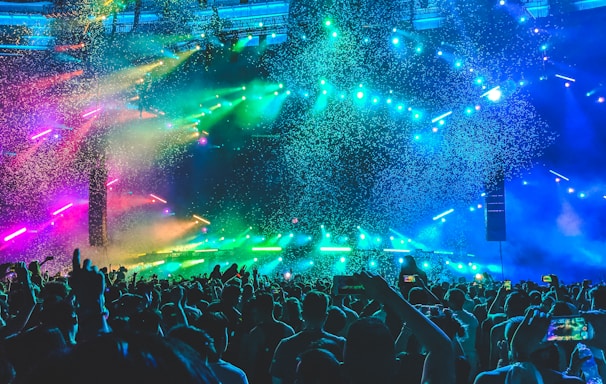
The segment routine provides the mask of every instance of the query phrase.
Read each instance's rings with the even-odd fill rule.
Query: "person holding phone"
[[[508,328],[508,335],[512,334],[509,345],[511,349],[509,354],[512,359],[511,364],[489,371],[481,372],[476,378],[473,384],[498,384],[513,383],[536,384],[580,384],[586,382],[580,378],[557,371],[551,367],[550,352],[555,346],[552,342],[545,342],[545,336],[548,332],[552,319],[549,314],[536,310],[529,310],[518,324]]]

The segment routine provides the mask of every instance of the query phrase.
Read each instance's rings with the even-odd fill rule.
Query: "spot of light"
[[[371,267],[375,267],[376,266],[376,262],[375,261],[371,261],[370,264]]]
[[[440,57],[441,55],[442,57],[443,53],[442,51],[438,51],[437,53]]]
[[[534,33],[539,33],[539,29],[537,28],[535,28],[534,31]]]
[[[476,208],[472,206],[473,207],[469,207],[469,211],[472,212],[473,212],[477,209]]]
[[[341,263],[344,263],[346,261],[345,257],[341,257],[340,260]]]
[[[557,183],[561,182],[561,180],[558,176],[557,178],[556,176],[555,181]]]
[[[393,38],[392,40],[392,44],[394,45],[398,45],[400,42],[399,38],[395,37],[397,38]]]
[[[527,20],[525,16],[521,16],[523,17],[520,17],[520,22],[523,23],[527,21],[525,20]]]
[[[399,258],[398,261],[401,265],[402,264],[404,263],[404,259],[403,258]]]
[[[501,6],[505,5],[505,0],[500,0],[499,3]]]
[[[455,67],[458,68],[459,68],[463,65],[462,64],[460,61],[456,61],[455,63]]]
[[[357,92],[357,95],[356,95],[358,99],[362,99],[364,97],[364,93],[360,91],[361,92]]]
[[[581,192],[580,194],[579,192],[579,198],[585,198],[586,196],[586,194]]]
[[[605,99],[604,97],[599,97],[597,100],[598,103],[604,103]]]
[[[463,267],[463,265],[462,264],[458,264],[457,267],[458,269],[462,269]]]
[[[438,132],[438,128],[437,127],[433,127],[432,130],[432,132],[437,133]]]
[[[360,234],[360,236],[359,236],[361,240],[365,240],[366,237],[365,234]]]
[[[500,89],[497,88],[489,90],[487,95],[488,99],[494,102],[496,102],[500,100],[502,96],[502,93]]]
[[[475,270],[473,271],[477,270],[477,266],[476,265],[473,265],[471,266],[472,270]]]
[[[338,34],[336,31],[332,33],[332,37],[336,37],[335,38],[339,35]]]
[[[564,84],[566,88],[569,88],[570,87],[570,83],[568,82],[567,82]]]
[[[282,256],[281,258],[280,256],[278,259],[279,262],[282,262],[283,260]]]
[[[527,181],[523,181],[522,184],[524,185],[528,185],[528,182]]]
[[[573,193],[575,192],[574,188],[568,188],[568,193],[572,194]]]

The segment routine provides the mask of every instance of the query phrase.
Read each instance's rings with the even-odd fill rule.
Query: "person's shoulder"
[[[473,384],[491,384],[495,383],[502,384],[511,368],[511,366],[506,366],[504,367],[479,373],[474,380]]]
[[[284,334],[293,335],[295,334],[295,332],[293,328],[289,325],[284,322],[280,321],[277,321],[281,329]]]
[[[323,337],[324,337],[340,344],[344,344],[346,340],[345,338],[331,333],[325,332],[324,333]]]
[[[214,363],[210,363],[211,367],[213,370],[221,380],[230,383],[245,383],[248,381],[245,372],[240,368],[224,360],[220,360]]]

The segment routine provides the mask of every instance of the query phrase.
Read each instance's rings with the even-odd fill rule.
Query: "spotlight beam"
[[[167,204],[167,201],[153,194],[148,195],[155,199],[165,204]]]
[[[26,232],[28,228],[24,227],[15,232],[5,237],[4,236],[4,241],[7,242],[20,235]]]
[[[559,173],[552,170],[549,170],[549,172],[567,181],[570,181],[569,178],[566,177]]]
[[[52,132],[52,129],[48,129],[44,131],[35,135],[30,138],[31,140],[35,140],[39,138]]]
[[[72,207],[73,205],[73,203],[69,203],[63,207],[53,212],[52,215],[55,216],[59,214]]]
[[[556,74],[555,77],[556,77],[573,82],[576,82],[576,79],[566,76],[558,74]]]
[[[208,225],[212,224],[211,223],[211,222],[199,216],[194,214],[193,217],[198,220]]]
[[[455,211],[452,208],[438,215],[433,217],[434,222],[435,221]]]
[[[434,123],[452,114],[454,112],[450,111],[443,114],[432,119],[431,122]]]

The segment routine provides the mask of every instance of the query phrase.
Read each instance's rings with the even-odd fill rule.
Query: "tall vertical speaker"
[[[506,241],[506,220],[505,197],[505,189],[503,176],[497,178],[497,182],[490,188],[490,192],[486,193],[485,198],[485,216],[486,238],[487,241]]]
[[[100,164],[94,165],[90,172],[89,183],[89,212],[88,216],[89,222],[89,245],[96,246],[102,247],[108,245],[107,226],[107,189],[106,185],[107,177],[107,172],[104,161],[100,161]]]

